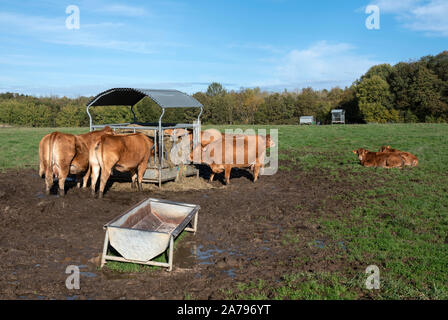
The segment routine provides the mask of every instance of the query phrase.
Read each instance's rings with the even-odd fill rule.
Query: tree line
[[[448,50],[434,56],[430,55],[415,61],[401,62],[395,65],[383,64],[373,66],[349,87],[318,90],[306,88],[292,92],[286,90],[280,93],[265,92],[257,88],[243,88],[239,90],[227,90],[220,84],[215,82],[210,84],[206,92],[198,92],[192,95],[203,104],[204,110],[200,120],[205,124],[298,124],[300,116],[314,116],[317,121],[323,124],[331,123],[331,109],[342,109],[346,110],[346,122],[353,123],[448,122]],[[36,97],[13,93],[2,93],[0,97],[0,123],[14,125],[38,127],[68,127],[89,126],[89,121],[86,111],[86,105],[92,97],[81,97],[73,99],[65,97]],[[90,108],[96,123],[119,123],[133,121],[133,116],[128,106],[103,106]],[[160,109],[150,98],[144,98],[133,109],[139,121],[157,122],[161,113]],[[198,109],[173,109],[167,111],[163,118],[165,122],[190,122],[197,118]]]

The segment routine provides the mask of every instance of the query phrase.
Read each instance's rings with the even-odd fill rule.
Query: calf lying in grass
[[[397,153],[391,152],[372,152],[362,148],[357,149],[359,150],[353,150],[353,153],[358,155],[358,157],[362,165],[366,167],[372,167],[393,168],[402,168],[405,162],[404,158]]]
[[[379,150],[379,152],[383,152],[396,153],[398,154],[404,159],[405,163],[404,165],[407,166],[414,167],[418,165],[418,158],[414,155],[411,153],[394,149],[389,146],[382,146]]]

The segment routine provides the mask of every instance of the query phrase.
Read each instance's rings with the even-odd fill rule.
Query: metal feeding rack
[[[140,264],[167,267],[168,271],[172,271],[173,259],[174,240],[183,230],[195,233],[197,229],[199,205],[189,204],[156,199],[152,198],[148,198],[103,226],[106,231],[101,262],[101,267],[103,267],[107,260],[136,263]],[[168,263],[154,261],[150,261],[165,252],[168,248]],[[109,244],[121,256],[108,255]]]
[[[192,97],[177,90],[144,89],[126,88],[113,88],[100,93],[87,103],[87,113],[89,117],[90,131],[101,129],[108,126],[115,130],[119,129],[124,130],[138,131],[146,133],[150,132],[154,140],[154,145],[157,162],[152,163],[148,161],[148,167],[143,177],[143,181],[148,182],[156,182],[161,186],[162,182],[173,180],[177,177],[179,170],[179,165],[170,166],[166,165],[167,153],[164,148],[164,141],[165,131],[169,129],[190,129],[193,133],[193,148],[199,143],[200,129],[200,120],[203,110],[202,104]],[[89,110],[94,106],[130,106],[130,110],[133,115],[133,123],[108,124],[94,125],[92,116]],[[145,97],[152,99],[162,110],[158,123],[138,123],[133,109],[136,104]],[[196,121],[192,123],[165,124],[162,122],[165,110],[171,108],[198,108],[200,111]],[[182,167],[184,176],[198,175],[198,170],[192,165],[186,165]]]

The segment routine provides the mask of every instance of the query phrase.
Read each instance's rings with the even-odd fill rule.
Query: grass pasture
[[[331,203],[321,202],[317,208],[312,222],[320,225],[316,239],[326,239],[322,246],[330,243],[345,248],[314,262],[342,261],[341,267],[329,271],[309,272],[302,266],[314,258],[297,253],[297,264],[274,284],[259,278],[244,282],[236,281],[233,287],[223,288],[223,292],[230,299],[354,299],[361,298],[384,299],[448,299],[448,124],[397,124],[390,125],[286,126],[259,126],[255,128],[278,129],[279,137],[279,170],[286,171],[293,176],[300,172],[327,176],[346,185],[351,190],[349,194],[330,193],[329,198],[344,204],[339,207],[329,207]],[[0,128],[0,169],[19,168],[38,165],[38,143],[45,134],[55,130],[50,128]],[[352,150],[362,147],[376,152],[381,145],[390,145],[394,148],[411,152],[419,157],[418,168],[400,170],[396,169],[365,168],[360,165]],[[364,285],[367,275],[363,272],[368,265],[377,265],[380,271],[380,290],[367,290]],[[299,240],[292,232],[283,234],[283,246],[295,246]],[[87,128],[57,128],[60,132],[80,133],[87,132]],[[227,128],[253,128],[248,126],[231,126]],[[298,202],[297,209],[299,213],[302,205]]]

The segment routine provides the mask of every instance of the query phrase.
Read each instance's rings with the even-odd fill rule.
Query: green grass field
[[[279,145],[280,159],[288,160],[288,165],[281,166],[279,170],[288,170],[293,174],[296,166],[305,171],[323,169],[334,179],[343,179],[357,185],[364,183],[373,187],[355,189],[345,200],[353,208],[336,219],[324,216],[316,218],[322,227],[321,233],[336,241],[344,240],[348,250],[344,253],[335,253],[335,258],[347,261],[363,261],[364,265],[375,264],[381,269],[381,289],[370,293],[371,297],[378,299],[448,299],[448,124],[398,124],[394,125],[299,126],[275,126],[279,131]],[[339,273],[296,273],[284,275],[281,287],[271,288],[260,279],[247,283],[238,283],[235,288],[223,288],[230,297],[250,299],[266,298],[268,291],[273,299],[358,299],[366,276],[358,271],[347,270]],[[0,169],[34,166],[38,164],[38,144],[41,138],[54,129],[0,128],[0,141],[2,148],[0,155]],[[418,168],[402,170],[393,169],[384,174],[384,169],[361,167],[351,150],[362,147],[375,151],[382,145],[387,145],[416,154],[420,160]],[[64,132],[79,133],[89,131],[83,128],[57,130]],[[285,239],[285,245],[294,244],[294,236]],[[270,128],[265,125],[256,128]]]
[[[19,128],[12,128],[0,128],[0,141],[1,145],[0,164],[0,171],[9,168],[38,167],[39,161],[38,149],[39,143],[43,136],[54,131],[77,134],[88,132],[88,128]]]
[[[320,218],[318,222],[323,226],[323,234],[336,241],[343,239],[348,249],[342,258],[351,261],[363,261],[365,265],[374,264],[381,268],[381,289],[371,294],[376,299],[448,299],[448,126],[436,124],[404,124],[400,125],[364,125],[308,127],[279,126],[279,146],[281,159],[288,159],[303,170],[324,169],[335,179],[351,180],[354,184],[363,178],[374,185],[377,180],[381,179],[381,186],[354,191],[351,197],[343,200],[353,203],[354,209],[339,219]],[[315,299],[356,298],[358,289],[363,287],[367,275],[348,271],[343,274],[298,274],[286,275],[284,287],[275,289],[274,297],[281,298]],[[418,168],[404,170],[394,169],[384,174],[384,169],[361,167],[351,151],[360,147],[375,151],[382,145],[391,145],[395,148],[412,152],[420,158]],[[241,290],[240,298],[264,298],[263,294],[253,295],[254,290]],[[242,288],[256,287],[256,292],[271,291],[260,283],[242,284]],[[286,166],[284,170],[294,170],[294,166]]]

